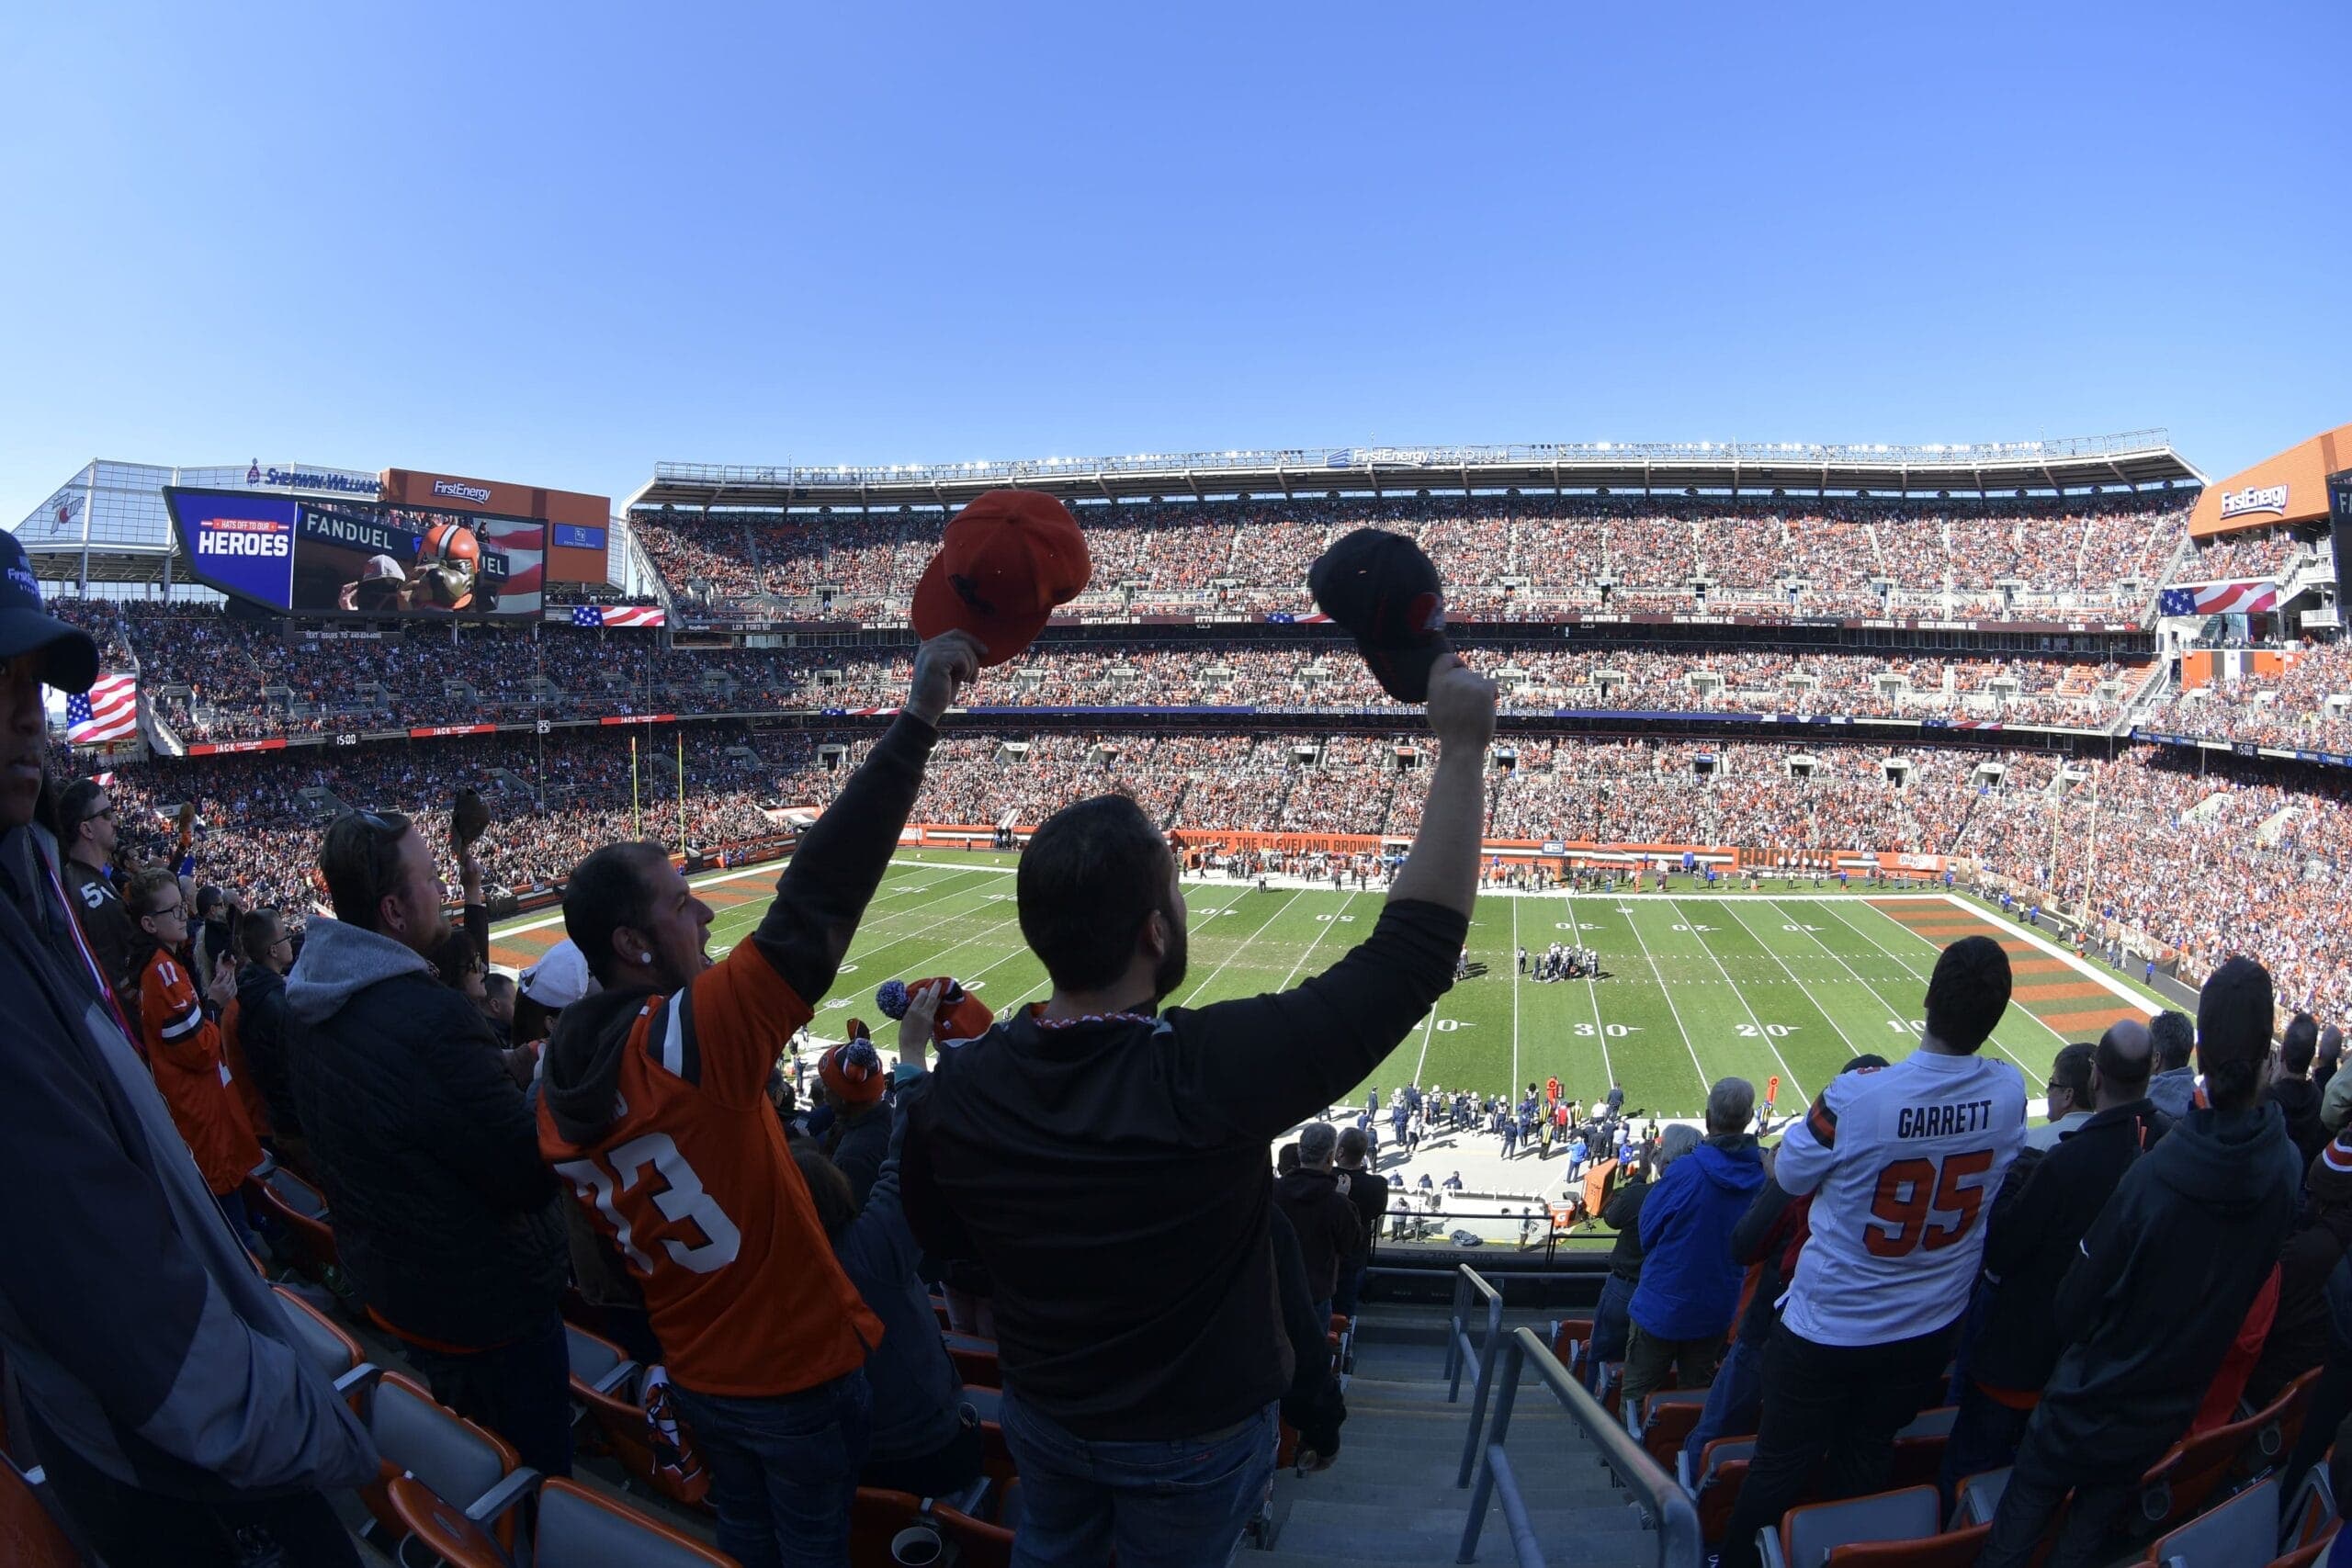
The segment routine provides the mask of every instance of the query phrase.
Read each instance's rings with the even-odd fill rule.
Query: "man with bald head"
[[[2030,1163],[2021,1156],[1993,1209],[1984,1256],[1984,1299],[1974,1319],[1976,1335],[1963,1351],[1960,1408],[1947,1446],[1943,1482],[1948,1495],[1961,1478],[2009,1464],[2045,1383],[2064,1347],[2054,1322],[2052,1302],[2083,1237],[2124,1174],[2151,1140],[2156,1113],[2147,1096],[2153,1056],[2150,1031],[2142,1021],[2125,1018],[2108,1030],[2089,1052],[2087,1118],[2063,1133],[2052,1147]]]

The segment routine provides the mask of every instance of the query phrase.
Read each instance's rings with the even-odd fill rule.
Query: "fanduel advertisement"
[[[222,591],[279,607],[289,604],[299,502],[246,495],[189,495],[173,508],[182,544],[200,581]]]

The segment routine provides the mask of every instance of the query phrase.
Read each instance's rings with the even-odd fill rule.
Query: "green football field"
[[[1777,1077],[1781,1111],[1802,1104],[1854,1054],[1902,1055],[1917,1037],[1927,976],[1941,945],[1976,931],[1996,935],[2012,953],[2016,996],[1990,1046],[2019,1064],[2036,1098],[2060,1043],[2091,1040],[2114,1018],[2162,1005],[2102,964],[2078,964],[2063,949],[1972,901],[1934,896],[1767,889],[1760,894],[1684,892],[1679,879],[1668,894],[1482,897],[1470,936],[1471,959],[1487,972],[1456,984],[1371,1078],[1383,1092],[1407,1080],[1492,1094],[1556,1075],[1570,1096],[1589,1101],[1621,1084],[1629,1107],[1661,1115],[1695,1115],[1710,1081],[1734,1074],[1764,1087]],[[872,998],[881,981],[952,974],[999,1010],[1045,996],[1045,975],[1018,935],[1010,857],[935,851],[903,853],[893,866],[811,1031],[837,1039],[847,1017],[865,1018],[886,1046],[893,1039]],[[1322,969],[1369,931],[1385,896],[1212,881],[1187,881],[1191,971],[1170,1004],[1193,1005],[1283,987]],[[774,866],[703,881],[701,895],[718,909],[711,951],[721,955],[755,925],[776,875]],[[1602,978],[1537,984],[1516,976],[1515,948],[1539,953],[1552,942],[1580,942],[1600,953]],[[560,917],[539,916],[503,927],[493,947],[497,963],[524,964],[561,936]]]

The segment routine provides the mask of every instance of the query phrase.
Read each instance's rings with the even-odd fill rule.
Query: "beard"
[[[1168,947],[1154,966],[1152,1007],[1156,1012],[1161,1002],[1182,985],[1186,974],[1188,956],[1188,932],[1182,918],[1171,912],[1163,912],[1170,923],[1170,938]]]

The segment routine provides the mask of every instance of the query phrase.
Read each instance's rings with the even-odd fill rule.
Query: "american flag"
[[[96,743],[134,737],[137,727],[137,688],[135,676],[117,674],[100,676],[86,694],[70,694],[67,700],[68,741],[74,744]]]
[[[1271,624],[1329,624],[1331,617],[1327,614],[1319,612],[1297,613],[1277,611],[1267,614],[1266,620]]]
[[[665,624],[665,613],[658,607],[622,607],[607,608],[593,605],[579,605],[571,610],[571,624],[587,628],[658,627]]]
[[[2277,607],[2279,592],[2277,581],[2247,580],[2205,583],[2161,590],[2157,611],[2162,616],[2222,614],[2252,614],[2271,611]]]

